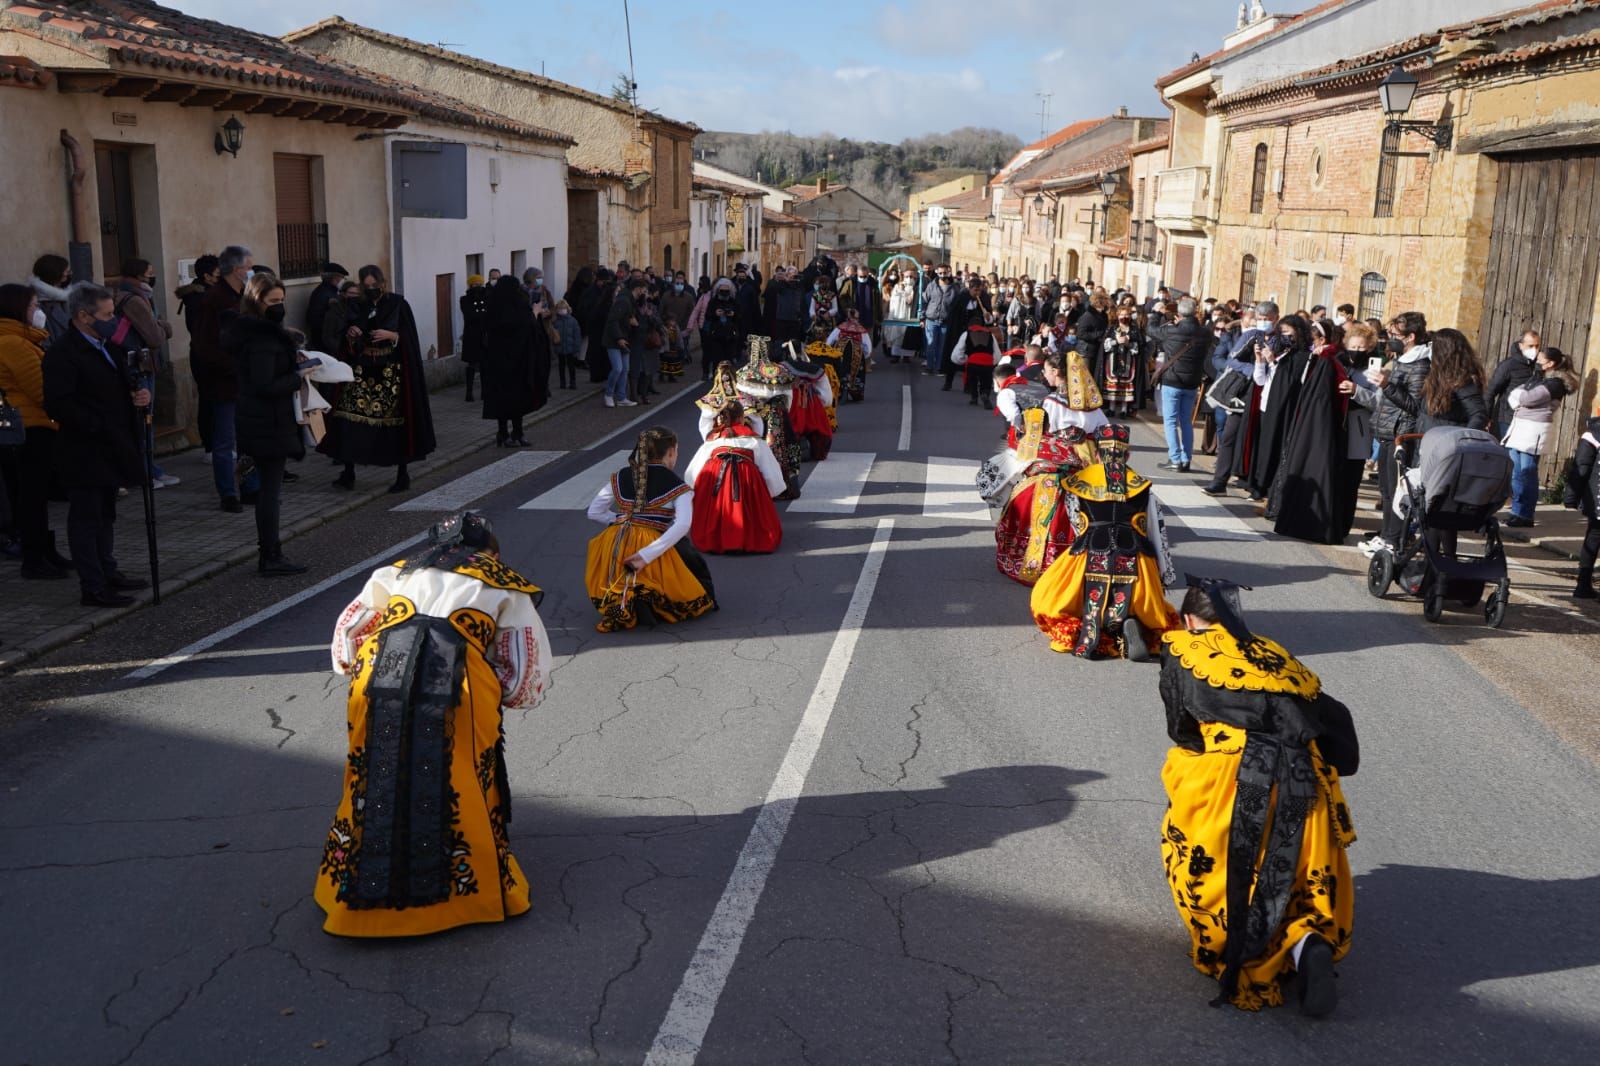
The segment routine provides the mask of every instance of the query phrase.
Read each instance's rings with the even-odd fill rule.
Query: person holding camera
[[[45,413],[60,426],[57,442],[57,465],[68,494],[68,541],[80,581],[82,606],[119,607],[134,603],[127,591],[145,588],[149,582],[122,574],[113,555],[115,512],[118,488],[142,483],[145,475],[136,425],[136,410],[152,403],[150,391],[131,382],[123,353],[107,340],[118,329],[112,292],[88,282],[76,282],[67,292],[66,306],[70,327],[46,352],[43,363]]]
[[[238,451],[253,458],[261,481],[254,508],[258,539],[258,574],[269,577],[303,574],[307,568],[283,557],[279,530],[282,487],[287,459],[302,459],[305,452],[303,432],[294,412],[294,398],[305,376],[317,365],[300,357],[298,338],[283,326],[285,288],[273,275],[258,273],[247,282],[238,313],[222,330],[222,345],[235,361],[238,386],[235,422]]]

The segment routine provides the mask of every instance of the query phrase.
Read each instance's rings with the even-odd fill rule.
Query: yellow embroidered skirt
[[[587,592],[602,617],[601,625],[610,630],[632,628],[637,624],[639,606],[646,606],[663,622],[677,622],[696,617],[711,610],[715,603],[706,579],[696,575],[685,560],[685,555],[676,545],[637,573],[630,571],[622,562],[657,539],[661,532],[647,526],[612,524],[589,542],[585,579]]]
[[[347,704],[349,747],[341,797],[325,848],[314,896],[327,915],[323,929],[332,934],[356,937],[392,937],[424,935],[467,924],[501,921],[531,909],[528,882],[510,852],[497,769],[497,747],[501,734],[501,685],[477,644],[468,642],[465,673],[455,705],[449,713],[449,785],[456,798],[451,812],[449,895],[439,902],[403,907],[353,907],[339,900],[340,889],[355,875],[363,837],[369,739],[367,686],[382,630],[364,641],[354,667]]]
[[[1205,753],[1174,747],[1169,751],[1162,774],[1169,805],[1163,828],[1162,852],[1166,874],[1178,910],[1191,938],[1191,957],[1197,970],[1218,979],[1225,968],[1221,960],[1226,941],[1224,920],[1228,877],[1228,844],[1236,791],[1236,777],[1247,732],[1220,723],[1202,723]],[[1356,840],[1337,772],[1322,760],[1313,743],[1310,752],[1318,783],[1318,797],[1306,817],[1295,882],[1284,919],[1263,957],[1246,961],[1241,969],[1234,1005],[1250,1011],[1283,1003],[1280,980],[1293,969],[1291,950],[1306,934],[1317,933],[1332,946],[1336,961],[1349,951],[1353,921],[1354,890],[1345,849]],[[1234,873],[1254,879],[1254,870]]]
[[[1089,554],[1061,554],[1049,565],[1033,587],[1030,598],[1030,608],[1037,626],[1050,638],[1052,651],[1069,652],[1082,626],[1085,580]],[[1174,612],[1165,597],[1158,562],[1151,556],[1141,553],[1137,558],[1128,622],[1136,620],[1145,627],[1148,646],[1155,650],[1161,633],[1177,624]],[[1098,651],[1103,654],[1117,654],[1112,635],[1103,633]]]

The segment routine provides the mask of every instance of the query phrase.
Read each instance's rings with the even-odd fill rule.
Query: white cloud
[[[875,77],[883,72],[882,68],[877,66],[849,66],[836,69],[832,74],[836,79],[846,82],[855,82]]]
[[[1041,57],[1040,62],[1046,64],[1051,64],[1057,62],[1066,56],[1066,48],[1058,48],[1052,50]]]

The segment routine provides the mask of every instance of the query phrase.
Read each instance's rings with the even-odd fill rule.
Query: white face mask
[[[32,324],[34,328],[41,330],[46,330],[48,326],[48,321],[46,316],[42,309],[35,307],[32,314]]]
[[[1347,320],[1343,314],[1335,313],[1333,320],[1335,325],[1343,327]]]
[[[1519,348],[1523,357],[1531,361],[1535,359],[1538,351],[1537,347],[1531,347],[1523,345]]]

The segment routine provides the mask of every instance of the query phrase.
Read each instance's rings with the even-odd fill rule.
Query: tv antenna
[[[1048,131],[1048,127],[1050,104],[1053,94],[1040,91],[1035,92],[1040,101],[1040,139],[1044,138]]]

